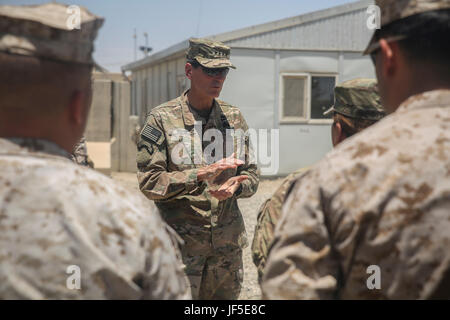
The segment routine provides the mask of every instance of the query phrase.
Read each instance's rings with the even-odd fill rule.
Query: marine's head
[[[376,0],[376,5],[380,8],[381,16],[381,29],[376,30],[364,54],[370,54],[375,66],[382,103],[388,113],[394,112],[402,102],[412,95],[435,89],[450,88],[450,37],[450,0]]]
[[[72,17],[73,11],[68,10],[69,6],[57,3],[48,3],[43,5],[23,6],[0,6],[0,87],[0,136],[33,137],[51,140],[70,152],[79,140],[85,128],[92,96],[91,81],[93,44],[98,31],[104,20],[92,14],[84,8],[79,7],[80,18],[79,29]]]

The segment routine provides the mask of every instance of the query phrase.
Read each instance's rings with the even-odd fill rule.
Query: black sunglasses
[[[220,68],[209,68],[202,66],[201,67],[203,72],[207,75],[212,77],[221,76],[219,77],[224,77],[228,74],[229,70],[229,68],[228,67]]]

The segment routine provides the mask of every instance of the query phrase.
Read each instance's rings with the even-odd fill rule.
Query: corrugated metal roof
[[[372,33],[365,27],[367,18],[366,10],[369,5],[373,4],[373,0],[362,0],[356,2],[280,20],[207,37],[221,41],[233,47],[239,47],[269,49],[328,50],[363,51]],[[158,62],[171,56],[179,54],[187,50],[189,43],[188,39],[155,54],[122,67],[122,71],[139,69]]]
[[[367,18],[366,10],[362,9],[340,15],[313,21],[290,27],[254,35],[225,42],[231,47],[271,49],[291,49],[314,50],[334,50],[357,51],[363,51],[366,47],[372,33],[369,29],[365,27],[365,22]]]

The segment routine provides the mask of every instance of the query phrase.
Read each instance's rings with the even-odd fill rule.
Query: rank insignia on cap
[[[146,124],[141,134],[141,136],[145,139],[154,143],[157,144],[157,142],[161,136],[162,135],[161,131],[160,131],[152,126]]]

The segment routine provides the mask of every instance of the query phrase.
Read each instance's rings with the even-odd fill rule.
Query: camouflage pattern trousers
[[[198,252],[186,252],[182,249],[183,261],[186,266],[185,270],[190,282],[193,299],[200,300],[236,300],[240,293],[243,280],[243,268],[242,249],[228,250],[212,249],[205,254],[198,254]]]

